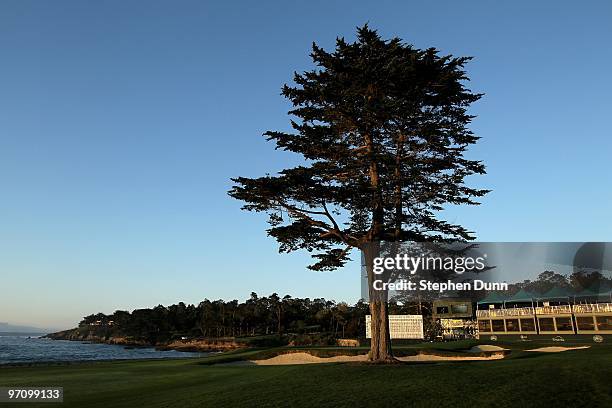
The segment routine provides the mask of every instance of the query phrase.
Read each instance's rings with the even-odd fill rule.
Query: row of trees
[[[365,333],[365,315],[369,313],[368,304],[360,301],[353,305],[342,302],[337,303],[323,298],[311,299],[294,298],[288,295],[281,298],[275,293],[269,296],[261,297],[252,292],[250,298],[243,302],[216,300],[212,301],[207,299],[196,305],[181,302],[167,307],[161,305],[148,309],[138,309],[131,312],[119,310],[109,315],[101,313],[86,316],[80,323],[79,328],[107,336],[126,337],[142,340],[155,344],[182,337],[231,337],[284,334],[324,333],[334,337],[363,337]],[[416,313],[414,308],[392,304],[393,313]]]
[[[148,309],[137,309],[131,312],[118,310],[109,315],[99,313],[84,317],[78,326],[81,331],[100,336],[125,337],[156,344],[183,337],[193,338],[200,337],[210,338],[273,335],[323,334],[328,338],[362,338],[365,334],[365,316],[370,313],[369,305],[361,300],[354,305],[317,298],[294,298],[288,295],[281,298],[275,293],[265,298],[253,293],[245,302],[206,299],[197,305],[180,303],[166,307],[161,305]],[[510,284],[509,295],[522,289],[541,294],[555,287],[572,289],[577,292],[586,288],[596,290],[612,288],[612,279],[604,276],[599,272],[577,272],[567,276],[551,271],[544,271],[536,279]],[[426,338],[435,338],[437,328],[430,317],[432,312],[431,300],[418,302],[399,297],[388,302],[390,314],[423,314],[424,318]],[[487,295],[479,292],[477,296],[473,294],[463,294],[465,298],[479,299]]]
[[[522,288],[530,292],[538,294],[543,294],[553,288],[557,287],[571,290],[572,291],[578,293],[586,289],[596,292],[600,290],[605,291],[612,287],[612,278],[604,276],[600,271],[585,271],[581,270],[568,275],[564,275],[553,271],[545,271],[539,274],[536,280],[527,280],[509,285],[510,292],[516,292]]]

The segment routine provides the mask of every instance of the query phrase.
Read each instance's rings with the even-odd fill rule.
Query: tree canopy
[[[263,135],[279,149],[302,154],[305,164],[258,178],[237,177],[229,195],[245,202],[243,209],[268,213],[270,226],[267,232],[279,242],[281,253],[306,248],[316,260],[309,268],[316,270],[331,270],[345,264],[351,247],[362,248],[370,242],[379,240],[394,241],[404,240],[433,241],[456,239],[473,240],[473,234],[463,226],[444,221],[439,215],[447,204],[477,204],[476,198],[483,196],[487,190],[468,187],[464,181],[467,176],[485,173],[482,162],[465,158],[466,149],[479,139],[468,127],[473,118],[466,109],[482,96],[465,88],[467,77],[463,67],[471,58],[442,55],[434,48],[418,49],[395,38],[384,41],[376,31],[365,25],[357,29],[357,41],[350,43],[338,37],[334,51],[328,52],[313,43],[311,57],[317,68],[294,75],[294,84],[283,86],[282,93],[292,104],[291,132],[269,131]]]
[[[307,249],[316,261],[308,267],[314,270],[333,270],[346,264],[351,248],[359,248],[363,252],[369,282],[373,282],[372,264],[381,242],[473,240],[473,234],[463,226],[445,221],[440,215],[447,205],[473,205],[488,191],[467,186],[464,179],[471,175],[485,173],[484,163],[464,157],[467,148],[479,139],[468,127],[473,117],[466,110],[482,96],[464,87],[468,79],[464,68],[470,57],[443,56],[434,48],[418,49],[395,38],[384,41],[376,31],[365,25],[357,29],[357,39],[352,44],[338,37],[333,53],[313,44],[311,56],[316,69],[294,74],[294,84],[283,86],[282,93],[292,104],[291,132],[269,131],[264,134],[279,149],[301,154],[304,164],[259,178],[237,177],[229,195],[246,202],[242,209],[268,213],[270,226],[267,232],[279,242],[281,253]],[[370,289],[370,300],[372,335],[370,361],[392,361],[387,310],[387,294]]]

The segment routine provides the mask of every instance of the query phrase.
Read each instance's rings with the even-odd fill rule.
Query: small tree
[[[277,148],[301,154],[305,160],[303,165],[281,171],[276,175],[257,178],[234,178],[235,185],[228,194],[246,202],[243,209],[268,213],[271,227],[266,231],[280,243],[280,253],[303,249],[312,252],[315,263],[308,267],[314,270],[332,270],[345,265],[352,248],[363,249],[369,278],[373,277],[372,264],[378,241],[436,241],[452,239],[473,240],[471,233],[462,226],[449,223],[438,217],[445,204],[478,204],[474,200],[488,191],[466,187],[464,178],[475,173],[484,174],[483,163],[463,157],[467,147],[479,140],[467,127],[473,117],[466,112],[469,105],[481,97],[463,87],[467,78],[463,68],[470,58],[464,57],[440,56],[435,48],[420,50],[404,43],[398,38],[384,40],[366,25],[357,29],[357,41],[349,44],[342,38],[337,39],[335,52],[328,52],[313,44],[311,56],[317,68],[294,76],[295,86],[285,85],[281,94],[291,101],[294,107],[289,113],[298,119],[291,121],[292,133],[269,131],[264,134]],[[386,299],[370,298],[370,312],[372,316],[372,339],[369,357],[372,361],[393,361],[389,336]]]

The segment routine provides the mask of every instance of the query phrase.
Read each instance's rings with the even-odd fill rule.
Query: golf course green
[[[343,363],[267,366],[240,364],[222,364],[230,361],[255,359],[288,351],[280,349],[238,351],[194,359],[84,363],[59,365],[0,367],[0,386],[64,386],[64,402],[55,404],[63,407],[224,407],[279,406],[312,407],[333,405],[351,407],[374,406],[451,407],[487,406],[492,407],[612,407],[612,344],[590,344],[588,349],[549,353],[524,351],[535,347],[560,345],[549,343],[524,342],[508,343],[499,342],[495,344],[512,350],[502,361],[446,362],[387,365],[373,365],[361,363]],[[409,354],[419,352],[462,353],[476,342],[413,345],[396,347],[399,353]],[[319,355],[339,353],[339,349],[311,349]],[[18,403],[13,406],[49,406],[54,404]]]

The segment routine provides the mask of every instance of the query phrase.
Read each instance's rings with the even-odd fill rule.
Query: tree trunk
[[[371,345],[368,359],[373,362],[385,363],[395,361],[392,352],[389,329],[388,312],[387,302],[376,300],[370,302],[371,324]]]
[[[380,253],[380,242],[384,227],[384,202],[381,187],[379,183],[379,175],[378,160],[376,156],[374,141],[372,133],[365,133],[364,138],[370,163],[369,167],[370,185],[372,192],[372,221],[369,233],[369,240],[363,248],[368,279],[371,322],[371,345],[368,357],[369,361],[380,363],[396,362],[392,354],[389,327],[387,299],[388,295],[387,291],[376,291],[373,287],[373,282],[380,277],[373,272],[374,260]]]
[[[368,360],[372,362],[383,363],[396,362],[393,356],[390,337],[387,299],[388,295],[387,291],[376,291],[373,287],[373,282],[380,277],[374,273],[373,268],[374,260],[380,253],[380,243],[369,243],[363,250],[368,278],[369,292],[369,300],[371,320],[371,342],[370,351],[368,355]]]

